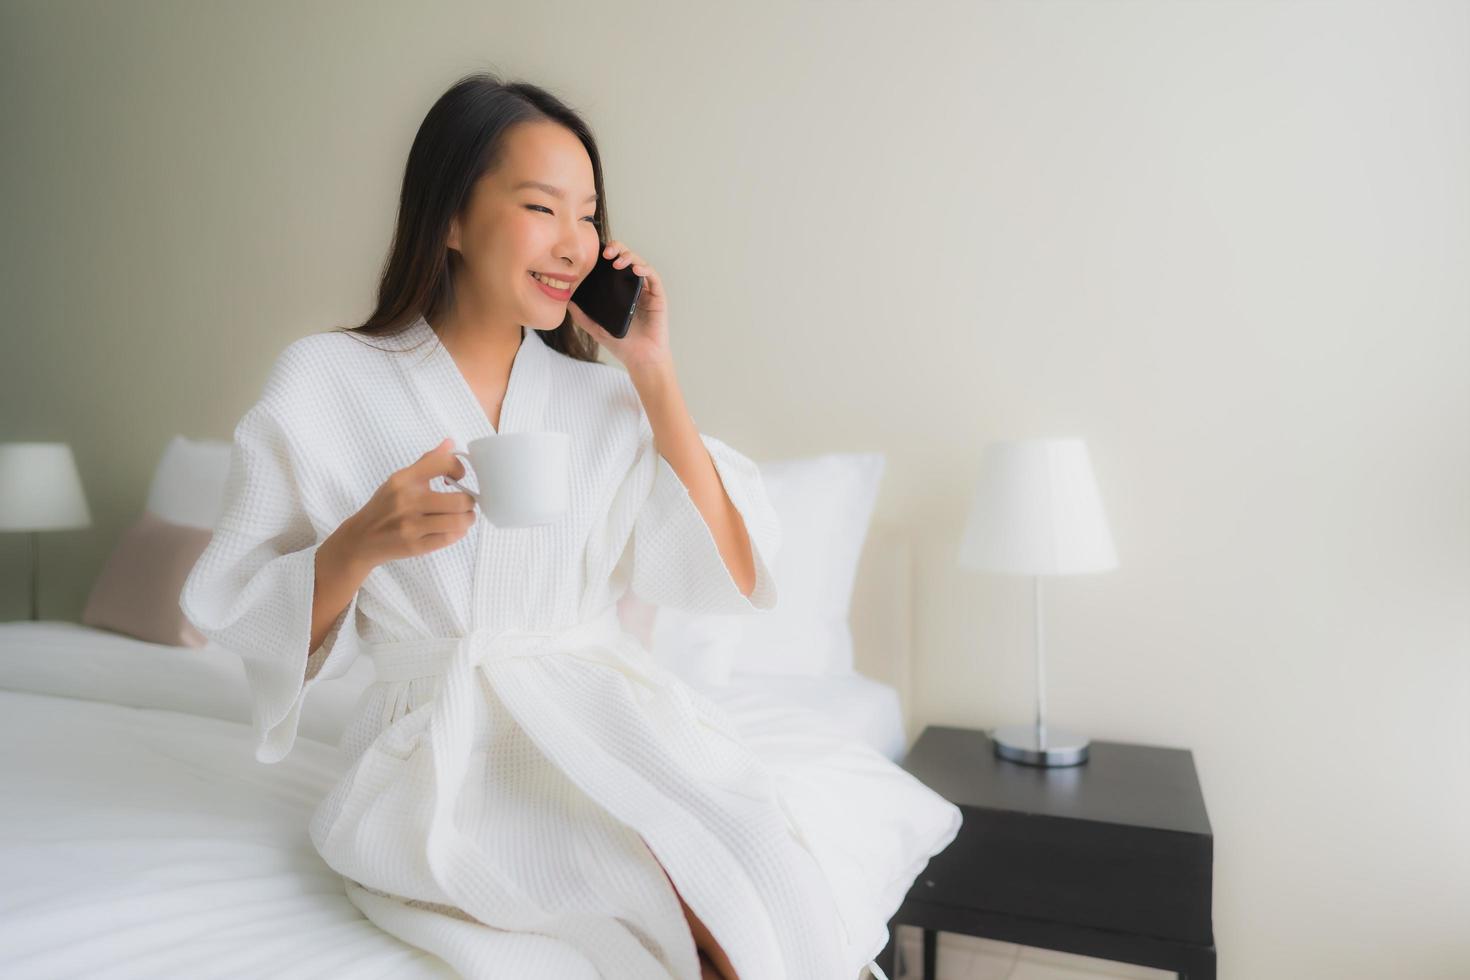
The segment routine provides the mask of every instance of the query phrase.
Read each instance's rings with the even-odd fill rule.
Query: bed
[[[254,760],[248,693],[240,661],[226,649],[162,646],[75,622],[0,623],[0,743],[8,747],[0,764],[0,977],[454,977],[444,962],[379,930],[348,901],[340,877],[320,860],[306,834],[312,808],[336,780],[336,742],[357,698],[372,679],[372,660],[364,658],[344,677],[319,684],[308,695],[295,748],[284,761],[267,767]],[[910,542],[899,528],[875,523],[864,545],[851,604],[855,671],[827,677],[775,677],[736,673],[726,685],[702,689],[738,719],[774,709],[806,711],[899,761],[910,739]]]

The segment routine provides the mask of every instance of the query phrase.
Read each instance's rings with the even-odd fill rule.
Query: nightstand
[[[938,932],[952,932],[1174,971],[1186,980],[1214,980],[1216,974],[1212,916],[1213,836],[1190,750],[1092,740],[1087,763],[1069,767],[1038,768],[997,757],[985,731],[934,725],[926,728],[902,761],[903,768],[961,809],[964,822],[955,840],[927,864],[889,924],[890,940],[877,962],[893,978],[897,925],[917,926],[924,930],[923,980],[935,980]]]

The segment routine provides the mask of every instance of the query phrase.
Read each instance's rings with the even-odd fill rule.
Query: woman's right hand
[[[391,474],[362,508],[343,523],[336,533],[343,536],[343,545],[353,564],[368,570],[390,560],[424,554],[453,544],[466,535],[476,519],[474,498],[466,492],[442,492],[429,488],[429,481],[437,475],[460,479],[466,475],[463,463],[453,452],[451,441],[447,438],[412,464]]]

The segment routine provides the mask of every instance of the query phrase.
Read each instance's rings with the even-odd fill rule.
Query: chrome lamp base
[[[988,733],[993,743],[996,755],[1018,763],[1041,767],[1057,767],[1078,765],[1087,761],[1090,741],[1086,736],[1048,727],[1043,729],[1034,724],[1020,724],[997,727]]]

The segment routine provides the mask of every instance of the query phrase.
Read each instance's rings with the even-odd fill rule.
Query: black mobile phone
[[[614,336],[621,339],[627,334],[638,298],[643,287],[644,277],[634,274],[631,266],[620,269],[614,268],[613,261],[605,256],[606,242],[599,245],[598,259],[593,269],[579,284],[571,298],[587,315]]]

